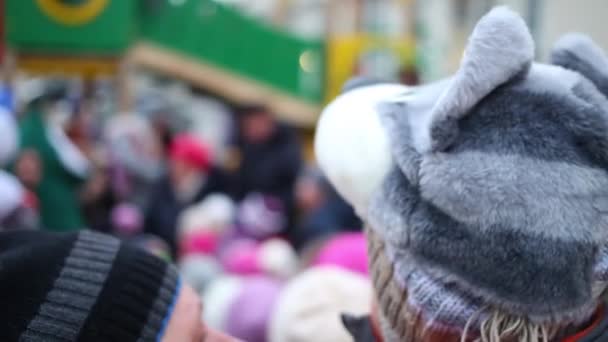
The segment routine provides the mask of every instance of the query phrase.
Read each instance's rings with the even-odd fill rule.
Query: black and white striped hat
[[[38,232],[10,232],[0,234],[0,327],[0,341],[155,341],[161,339],[179,292],[180,282],[176,269],[165,262],[138,249],[130,247],[113,238],[87,231],[74,234],[53,234]]]

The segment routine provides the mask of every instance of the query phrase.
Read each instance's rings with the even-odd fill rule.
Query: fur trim
[[[352,204],[359,215],[364,216],[371,195],[381,183],[393,162],[391,155],[388,138],[379,118],[378,104],[385,99],[409,92],[410,88],[394,84],[387,84],[358,88],[341,95],[324,110],[318,123],[315,141],[315,152],[319,165],[335,188],[346,200]]]
[[[414,143],[419,152],[441,151],[448,147],[458,136],[458,120],[465,116],[478,102],[496,88],[528,69],[534,57],[534,43],[523,19],[514,12],[504,7],[497,7],[481,19],[475,28],[468,42],[461,65],[451,84],[439,100],[430,114],[431,118],[425,120],[424,128],[415,132]]]
[[[606,96],[608,96],[608,58],[605,53],[589,36],[579,33],[570,33],[561,37],[554,46],[551,56],[551,62],[556,65],[579,72],[594,83],[597,88]]]

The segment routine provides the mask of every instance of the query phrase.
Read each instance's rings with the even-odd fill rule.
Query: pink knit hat
[[[286,241],[276,238],[261,243],[251,239],[241,239],[233,241],[221,252],[221,261],[226,272],[243,276],[252,275],[266,275],[284,279],[288,278],[296,272],[298,265],[296,251]]]
[[[174,139],[171,145],[169,154],[171,159],[182,161],[202,171],[208,171],[211,165],[212,157],[212,153],[209,147],[193,136],[188,134],[181,134]]]
[[[219,244],[220,236],[217,232],[201,230],[188,233],[188,234],[180,239],[180,255],[183,257],[190,255],[212,255],[216,253]]]
[[[367,247],[364,233],[355,232],[353,233],[341,233],[329,239],[320,250],[317,255],[313,260],[312,264],[315,266],[326,265],[335,265],[350,271],[365,275],[369,274],[368,268]]]
[[[241,275],[253,275],[263,273],[257,261],[257,254],[259,243],[253,240],[247,239],[240,239],[231,242],[222,253],[221,260],[225,271],[229,273]]]

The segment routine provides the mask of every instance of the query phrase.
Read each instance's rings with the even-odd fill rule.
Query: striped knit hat
[[[315,147],[319,164],[340,193],[351,202],[367,223],[370,263],[387,340],[411,341],[407,325],[419,318],[434,329],[462,333],[466,326],[479,327],[493,311],[521,318],[538,325],[561,329],[585,323],[596,309],[608,280],[608,88],[608,58],[588,38],[570,35],[558,43],[553,54],[553,65],[533,63],[534,44],[524,21],[512,11],[500,6],[480,20],[470,38],[458,72],[448,79],[424,86],[412,88],[394,84],[367,85],[345,92],[325,109],[318,126]]]
[[[180,288],[180,281],[174,268],[161,260],[135,248],[122,244],[116,239],[88,231],[66,235],[53,235],[48,233],[19,231],[0,233],[0,319],[1,324],[0,341],[160,341],[170,316]]]

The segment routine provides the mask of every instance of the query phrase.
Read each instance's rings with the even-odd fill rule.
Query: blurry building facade
[[[521,14],[526,21],[536,42],[537,58],[541,60],[546,60],[553,44],[563,34],[574,31],[588,34],[603,47],[608,47],[608,33],[603,24],[605,14],[608,10],[608,2],[600,0],[585,0],[581,1],[555,0],[457,0],[450,1],[437,0],[418,0],[415,5],[417,51],[419,64],[424,80],[429,81],[443,77],[456,69],[466,42],[467,35],[481,16],[491,8],[498,5],[507,5]]]

